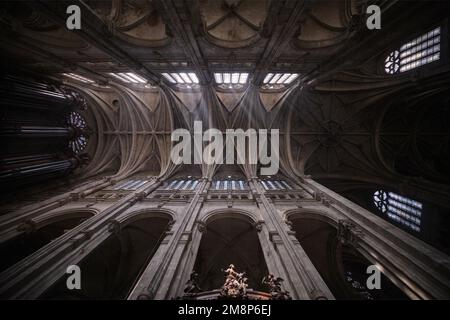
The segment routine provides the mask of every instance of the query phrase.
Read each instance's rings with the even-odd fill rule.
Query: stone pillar
[[[333,296],[308,257],[303,250],[299,243],[294,244],[288,227],[274,206],[265,195],[265,191],[259,180],[255,178],[250,181],[250,185],[256,199],[266,226],[269,231],[269,239],[273,247],[270,258],[266,259],[275,259],[278,266],[276,271],[268,270],[272,273],[279,272],[276,276],[280,276],[285,280],[284,284],[294,299],[314,299],[318,298],[333,299]]]
[[[196,253],[201,238],[199,229],[195,230],[195,226],[198,215],[203,204],[204,197],[211,183],[205,179],[197,186],[196,193],[179,220],[174,225],[173,230],[173,234],[167,245],[162,248],[159,256],[159,260],[152,259],[155,263],[150,262],[128,299],[137,299],[141,298],[152,299],[169,299],[181,294],[185,283],[195,262]]]

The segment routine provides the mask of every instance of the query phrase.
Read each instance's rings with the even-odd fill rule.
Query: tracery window
[[[293,188],[284,180],[261,180],[261,182],[265,190],[290,190]]]
[[[77,134],[75,134],[73,138],[69,141],[69,146],[72,151],[76,154],[80,153],[86,148],[88,140],[87,136],[83,132],[87,129],[87,125],[85,120],[79,113],[72,111],[68,117],[68,124],[76,130]]]
[[[380,190],[375,192],[373,197],[375,205],[380,212],[387,215],[388,218],[416,232],[420,232],[422,209],[422,203],[397,194],[392,192],[387,192],[383,190]]]
[[[177,179],[170,181],[166,188],[166,190],[195,190],[198,184],[199,184],[199,180],[189,177],[185,179]]]
[[[247,190],[248,188],[247,182],[243,180],[215,180],[212,184],[212,189],[215,190]]]
[[[147,82],[147,80],[137,74],[129,72],[123,73],[109,73],[109,75],[110,75],[124,83],[142,84],[146,84]]]
[[[400,67],[400,57],[399,59],[400,54],[398,50],[395,50],[388,55],[385,61],[385,72],[389,74],[395,74],[399,71]]]
[[[71,79],[84,83],[91,84],[95,83],[95,81],[84,76],[78,74],[72,73],[62,73],[62,75]]]
[[[441,38],[441,28],[438,27],[402,45],[400,48],[393,51],[385,58],[385,72],[388,74],[396,74],[412,70],[426,64],[439,60],[440,58],[441,44],[440,46]]]
[[[247,84],[249,76],[249,73],[245,73],[229,72],[227,73],[214,73],[215,82],[220,87],[218,88],[227,89],[241,89]]]
[[[198,88],[199,84],[199,80],[195,72],[174,72],[172,73],[162,73],[161,75],[172,84],[176,85],[177,87],[187,89],[191,89]]]
[[[295,73],[268,73],[264,79],[263,82],[263,86],[260,88],[267,90],[276,90],[285,88],[298,78],[299,74]]]
[[[148,182],[148,180],[132,179],[133,180],[129,180],[123,181],[119,183],[112,188],[112,190],[136,190],[143,186],[144,184]]]

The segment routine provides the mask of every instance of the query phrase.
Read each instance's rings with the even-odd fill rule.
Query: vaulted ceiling
[[[408,189],[410,193],[428,192],[440,202],[449,205],[448,173],[443,159],[449,159],[448,143],[439,143],[435,141],[449,141],[446,123],[449,113],[444,106],[448,101],[449,66],[443,63],[409,74],[389,75],[384,72],[384,59],[393,48],[447,19],[448,4],[427,5],[423,2],[372,1],[382,7],[383,26],[381,31],[367,30],[365,22],[366,1],[356,0],[279,1],[261,0],[146,0],[82,1],[59,1],[7,2],[2,9],[0,19],[0,38],[5,63],[53,77],[82,92],[93,107],[87,117],[98,134],[90,142],[91,163],[85,170],[90,174],[112,169],[119,176],[143,172],[171,175],[175,170],[169,159],[171,130],[181,127],[192,128],[193,120],[203,120],[204,127],[231,128],[278,128],[281,133],[281,170],[288,175],[308,175],[346,189],[365,183]],[[236,90],[222,90],[214,81],[214,72],[249,72],[248,84]],[[296,73],[300,76],[288,86],[274,90],[260,88],[267,73]],[[191,88],[181,88],[169,82],[161,73],[193,72],[198,76],[199,86]],[[67,6],[73,4],[80,6],[82,14],[82,30],[68,31],[65,26]],[[110,73],[133,72],[149,81],[147,85],[138,87],[115,80]],[[60,75],[68,72],[75,73],[94,80],[94,84],[77,83]],[[256,166],[243,166],[243,173],[249,177],[256,173]],[[440,111],[433,116],[420,105],[429,105]],[[218,168],[204,167],[202,175],[211,176]]]
[[[332,1],[279,1],[261,0],[183,1],[117,0],[112,1],[37,1],[19,5],[11,3],[2,20],[3,25],[9,32],[4,37],[14,38],[16,46],[10,46],[10,50],[18,54],[17,59],[28,57],[28,65],[52,73],[70,70],[86,74],[98,80],[105,80],[105,73],[131,69],[157,82],[161,79],[160,72],[187,70],[194,70],[203,84],[212,82],[211,71],[245,70],[252,72],[253,83],[260,84],[268,70],[295,72],[305,75],[311,72],[322,63],[330,60],[357,31],[358,21],[363,9],[362,2],[358,0]],[[82,13],[82,29],[73,33],[65,28],[66,7],[72,4],[80,5]],[[29,48],[24,52],[20,44]]]

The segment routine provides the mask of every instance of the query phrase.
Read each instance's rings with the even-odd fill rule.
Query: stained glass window
[[[399,56],[400,54],[398,50],[395,50],[388,55],[385,61],[385,69],[386,73],[391,74],[395,74],[399,71],[400,65],[400,60]]]
[[[191,179],[189,176],[188,178],[180,180],[179,179],[173,180],[169,182],[166,188],[166,190],[194,190],[197,186],[199,182],[198,180]]]
[[[265,190],[281,190],[292,189],[292,188],[286,181],[282,180],[262,180],[261,182]]]
[[[173,84],[181,88],[188,89],[198,88],[199,80],[195,72],[180,72],[178,73],[162,73],[161,75],[168,81],[172,84]]]
[[[375,205],[380,212],[387,215],[388,218],[416,232],[420,232],[422,209],[423,205],[419,202],[397,194],[396,193],[380,190],[375,192],[373,197]]]
[[[71,112],[69,115],[68,120],[69,125],[76,129],[79,133],[80,134],[75,135],[73,139],[69,142],[69,146],[72,151],[76,154],[78,154],[82,152],[86,147],[88,142],[88,138],[82,133],[80,133],[84,131],[83,130],[87,129],[87,125],[85,120],[79,113],[75,112]]]
[[[247,185],[245,181],[241,180],[216,180],[212,185],[214,190],[245,190]]]
[[[249,76],[249,73],[246,73],[231,72],[227,73],[214,73],[214,78],[216,83],[220,88],[225,89],[238,89],[242,88],[247,84]]]
[[[132,180],[128,180],[119,182],[118,184],[113,187],[112,186],[112,190],[136,190],[143,186],[146,182],[149,182],[147,180],[143,180],[137,179],[138,180],[133,179]]]
[[[262,89],[269,90],[273,90],[282,89],[289,85],[300,76],[296,73],[268,73],[264,79]]]
[[[389,74],[393,74],[405,72],[440,59],[440,52],[441,48],[440,44],[441,34],[441,28],[438,27],[402,45],[399,49],[395,50],[388,55],[385,61],[385,72]]]

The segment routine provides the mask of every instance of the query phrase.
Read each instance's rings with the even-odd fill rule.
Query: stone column
[[[159,260],[153,259],[154,263],[150,262],[128,299],[169,299],[181,294],[184,284],[187,280],[195,261],[196,251],[200,242],[200,231],[195,229],[196,220],[203,204],[204,197],[211,183],[205,179],[199,184],[193,198],[173,228],[173,234],[167,245],[162,248],[159,256]]]
[[[250,185],[256,199],[262,215],[269,232],[269,239],[274,249],[270,251],[272,254],[270,258],[275,260],[279,266],[276,270],[280,273],[274,275],[282,277],[285,281],[284,284],[294,299],[314,299],[318,298],[333,299],[333,296],[308,257],[303,250],[298,242],[294,245],[292,238],[292,234],[288,234],[290,230],[274,206],[265,195],[265,191],[259,180],[255,178],[250,181]]]

